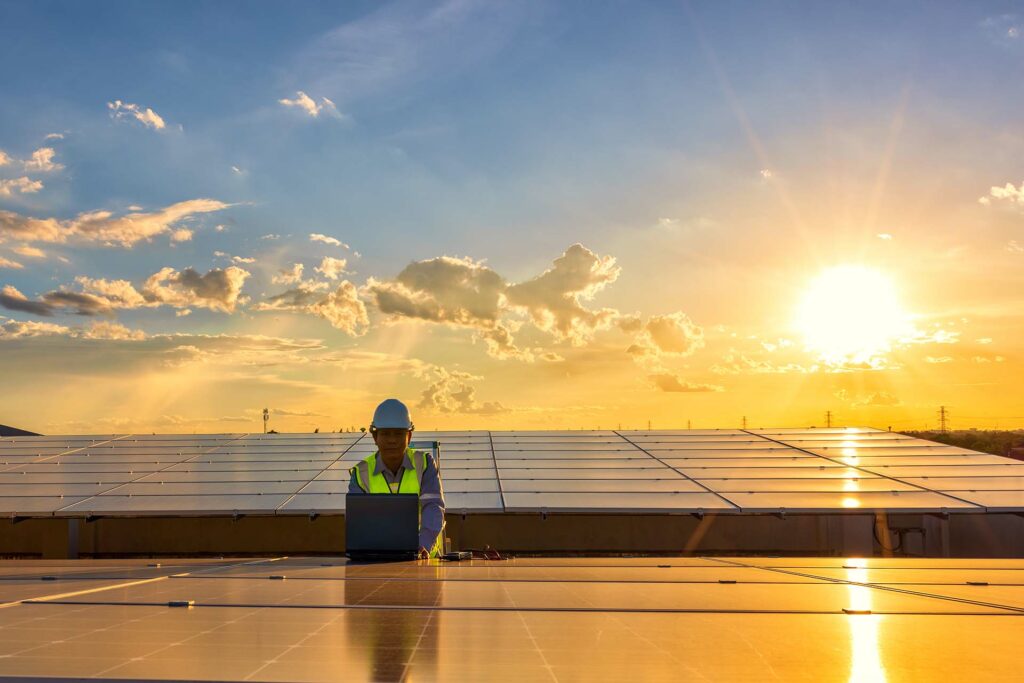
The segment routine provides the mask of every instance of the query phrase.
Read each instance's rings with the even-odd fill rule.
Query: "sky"
[[[935,427],[943,405],[954,428],[1024,427],[1024,85],[1024,8],[1013,2],[488,2],[58,2],[0,0],[0,229],[0,423],[45,433],[260,432],[264,407],[277,431],[348,430],[367,426],[377,402],[392,395],[408,403],[419,429],[711,428],[854,425],[899,429]]]

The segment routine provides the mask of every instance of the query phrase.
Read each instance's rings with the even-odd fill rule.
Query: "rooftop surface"
[[[749,513],[870,511],[971,513],[1024,511],[1024,462],[868,428],[754,429],[620,431],[416,432],[418,443],[437,441],[448,510],[467,513],[546,512],[664,513],[669,512]],[[300,515],[344,512],[349,467],[375,450],[371,436],[359,433],[310,434],[110,435],[18,437],[0,439],[0,513],[14,517],[55,517],[246,514],[251,515]]]
[[[354,566],[336,558],[289,558],[149,561],[145,560],[0,561],[0,676],[22,676],[279,681],[370,680],[387,681],[475,680],[586,681],[659,680],[899,681],[945,679],[955,670],[957,680],[1019,680],[1019,645],[1024,635],[1024,561],[959,559],[699,558],[546,558],[454,563],[418,562]]]

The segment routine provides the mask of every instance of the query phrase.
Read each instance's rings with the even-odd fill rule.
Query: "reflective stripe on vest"
[[[414,466],[412,470],[404,470],[401,478],[394,489],[388,482],[383,473],[375,474],[376,469],[378,453],[373,453],[350,470],[355,474],[358,486],[366,493],[375,494],[406,493],[419,495],[419,516],[422,520],[422,507],[425,502],[440,500],[441,496],[437,494],[420,494],[420,486],[426,467],[426,453],[409,448],[405,451]],[[443,536],[444,523],[442,519],[442,529],[430,551],[430,557],[436,557],[440,555]]]

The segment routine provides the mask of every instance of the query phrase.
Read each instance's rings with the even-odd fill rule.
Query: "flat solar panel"
[[[700,501],[709,496],[725,512],[905,510],[1024,510],[1024,463],[874,429],[825,429],[461,432],[416,432],[417,443],[440,441],[439,461],[449,506],[467,512],[558,510],[586,512],[711,509]],[[363,433],[262,435],[257,434],[16,437],[0,439],[0,487],[0,512],[22,516],[193,514],[294,514],[343,510],[350,467],[376,449],[371,438]]]

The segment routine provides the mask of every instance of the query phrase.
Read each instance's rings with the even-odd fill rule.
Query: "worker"
[[[350,469],[349,492],[377,494],[402,493],[414,493],[419,495],[419,558],[424,559],[438,557],[442,552],[445,507],[440,475],[433,457],[429,454],[409,448],[414,428],[408,408],[399,400],[391,398],[382,402],[376,409],[369,429],[378,450]]]

